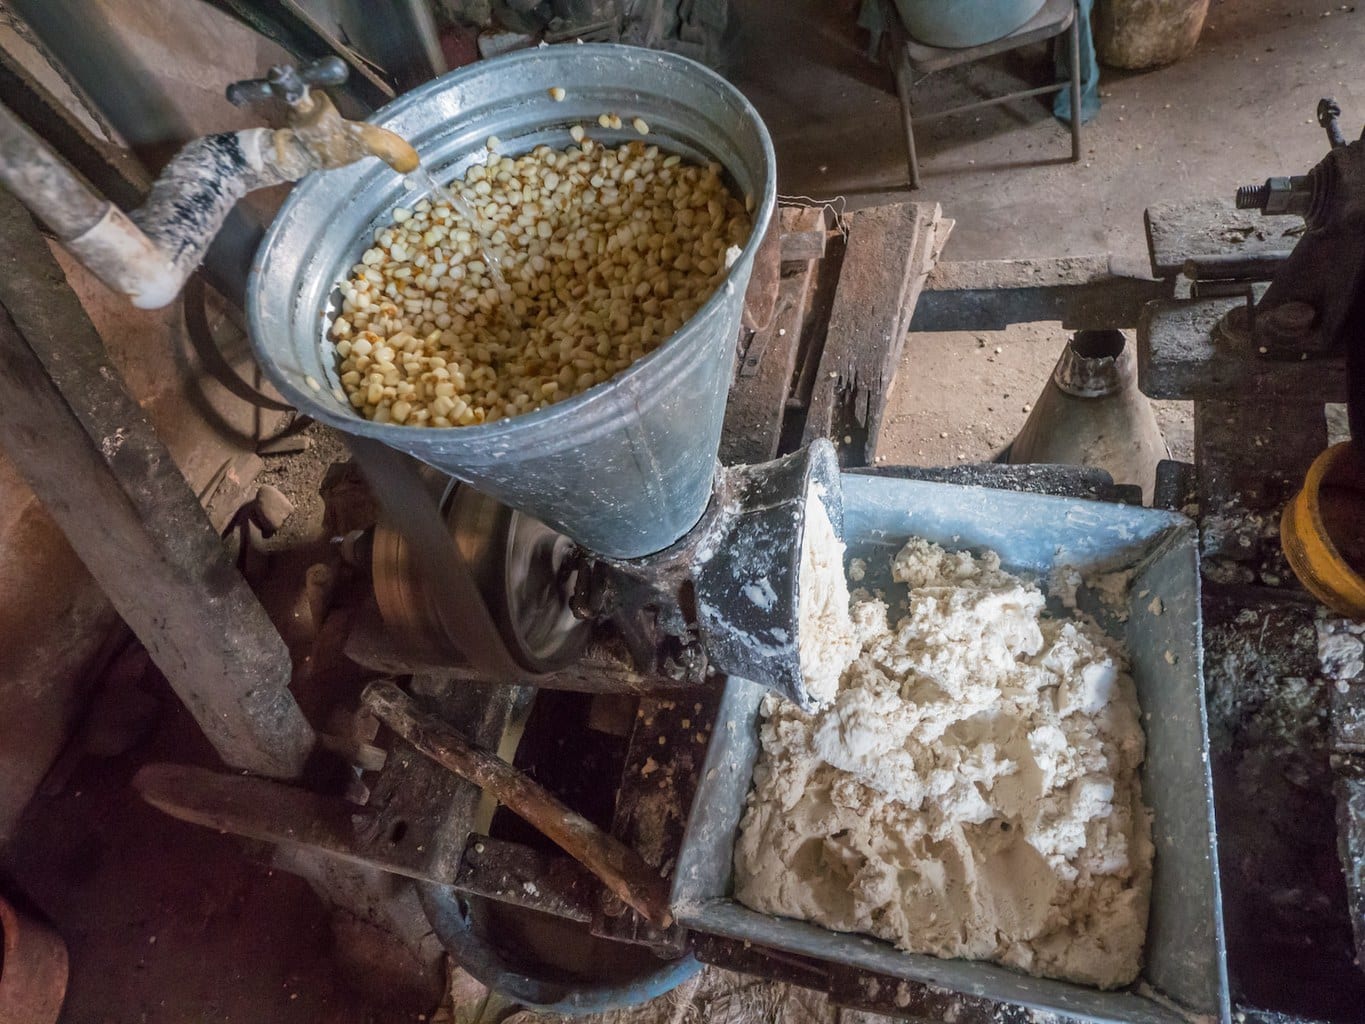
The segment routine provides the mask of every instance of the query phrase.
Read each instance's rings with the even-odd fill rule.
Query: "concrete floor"
[[[1067,135],[1037,100],[927,127],[919,137],[926,187],[912,198],[939,202],[958,223],[945,258],[962,259],[1111,252],[1140,266],[1145,259],[1141,215],[1144,206],[1160,199],[1228,194],[1241,182],[1308,169],[1326,148],[1312,112],[1319,95],[1334,94],[1343,106],[1348,134],[1365,118],[1365,82],[1354,69],[1365,37],[1365,19],[1324,0],[1226,0],[1214,3],[1205,37],[1193,58],[1142,76],[1105,73],[1105,108],[1085,133],[1085,162],[1069,165]],[[300,881],[242,859],[239,843],[171,821],[139,804],[126,785],[137,764],[159,758],[210,760],[186,716],[156,677],[144,682],[165,705],[155,737],[127,755],[81,758],[63,785],[30,812],[29,848],[15,851],[7,867],[65,932],[76,957],[67,1022],[223,1020],[367,1021],[400,1019],[347,994],[344,973],[331,962],[323,909]],[[886,70],[867,63],[849,0],[736,0],[740,19],[730,74],[755,101],[775,136],[782,193],[845,199],[854,205],[909,197],[895,97]],[[888,451],[899,461],[939,464],[991,456],[1021,424],[1064,340],[1055,325],[1034,325],[1001,333],[912,336],[894,394]],[[1048,53],[1042,48],[943,77],[920,92],[925,108],[1010,81],[1033,84],[1048,75]],[[1162,411],[1172,447],[1187,445],[1178,408]]]
[[[1303,173],[1325,153],[1326,142],[1313,114],[1319,97],[1330,94],[1341,103],[1348,138],[1365,122],[1365,80],[1358,72],[1365,16],[1329,0],[1214,0],[1198,49],[1181,63],[1146,73],[1101,72],[1102,111],[1083,131],[1083,163],[1070,164],[1068,129],[1051,117],[1044,100],[1033,99],[931,123],[916,133],[925,185],[912,198],[937,202],[958,222],[944,255],[949,260],[1112,253],[1146,263],[1141,212],[1157,200],[1231,194],[1239,184],[1276,174]],[[730,75],[754,102],[770,129],[778,156],[780,192],[826,198],[843,195],[854,204],[911,197],[897,102],[887,67],[868,64],[864,33],[853,28],[849,0],[738,0],[741,25]],[[926,111],[966,98],[1047,82],[1051,57],[1040,45],[996,61],[942,72],[916,90],[917,108]]]
[[[924,187],[910,192],[899,107],[888,67],[868,61],[866,34],[852,26],[856,2],[737,0],[740,20],[729,74],[757,106],[775,139],[781,194],[831,202],[838,208],[909,199],[937,202],[956,223],[942,258],[960,260],[1110,254],[1125,272],[1149,273],[1142,213],[1153,202],[1232,195],[1238,185],[1278,174],[1303,173],[1326,153],[1325,137],[1314,116],[1318,98],[1330,94],[1342,105],[1348,138],[1365,122],[1365,82],[1354,69],[1365,27],[1354,6],[1298,0],[1214,0],[1197,51],[1181,63],[1142,74],[1101,70],[1101,112],[1082,132],[1083,160],[1071,164],[1069,130],[1051,116],[1049,96],[928,123],[916,132]],[[887,424],[878,451],[888,464],[941,465],[994,458],[1017,433],[1066,341],[1058,324],[1032,324],[990,333],[912,334],[890,398]],[[915,90],[916,111],[924,112],[1049,81],[1052,73],[1049,43],[932,76]],[[1188,403],[1157,403],[1157,414],[1174,458],[1191,458],[1192,430]]]

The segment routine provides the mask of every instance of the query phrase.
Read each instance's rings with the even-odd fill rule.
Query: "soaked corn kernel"
[[[489,159],[451,185],[476,223],[440,196],[394,210],[394,222],[375,231],[375,242],[339,287],[343,309],[328,332],[336,347],[340,382],[351,405],[370,420],[414,426],[451,427],[494,422],[563,400],[608,380],[659,346],[697,311],[724,279],[733,248],[745,244],[752,225],[743,203],[728,192],[716,164],[696,167],[639,140],[613,149],[582,139],[579,126],[575,146],[559,152],[543,145],[520,157],[497,155],[498,139],[488,139]],[[609,128],[622,126],[617,115],[603,115]]]

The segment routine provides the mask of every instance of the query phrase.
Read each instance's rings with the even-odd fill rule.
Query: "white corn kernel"
[[[551,99],[556,102],[562,102],[565,98],[565,90],[561,87],[555,87],[549,88],[548,92]]]
[[[549,405],[610,379],[670,337],[710,296],[718,269],[733,260],[750,230],[743,201],[728,194],[716,168],[698,168],[644,143],[602,148],[578,124],[569,131],[578,148],[558,152],[542,146],[520,157],[495,154],[450,185],[470,212],[442,200],[395,208],[391,224],[377,229],[374,244],[339,286],[344,306],[330,329],[342,393],[360,414],[378,422],[445,428],[493,422]],[[620,116],[607,112],[598,123],[617,131],[623,125]],[[649,125],[633,117],[635,132],[648,135]]]
[[[649,132],[649,127],[648,123],[638,116],[632,121],[632,125],[637,133],[641,135],[647,135]]]

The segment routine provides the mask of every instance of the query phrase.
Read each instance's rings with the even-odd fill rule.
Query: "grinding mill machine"
[[[612,109],[649,123],[651,144],[694,161],[719,163],[731,190],[752,210],[753,229],[715,294],[671,339],[608,382],[536,412],[477,426],[423,429],[367,420],[352,408],[340,384],[329,329],[341,306],[335,288],[397,206],[415,201],[409,179],[373,162],[302,182],[280,211],[259,252],[249,283],[248,318],[258,360],[281,393],[302,412],[343,432],[379,509],[378,523],[345,538],[346,557],[367,590],[344,644],[348,657],[377,675],[359,702],[396,736],[379,789],[419,792],[404,770],[470,780],[564,849],[599,882],[607,901],[597,915],[628,915],[668,967],[644,972],[656,986],[690,963],[671,924],[667,887],[655,866],[493,754],[533,693],[554,690],[633,695],[718,690],[723,675],[742,675],[811,707],[801,673],[799,579],[806,514],[817,499],[838,532],[843,521],[839,469],[833,444],[821,439],[771,463],[721,468],[717,456],[746,287],[777,200],[774,155],[766,130],[747,100],[719,77],[684,58],[622,47],[586,45],[533,49],[455,72],[403,96],[378,115],[374,123],[412,143],[430,177],[445,182],[488,160],[490,136],[507,155],[570,145],[570,128]],[[363,814],[329,844],[422,882],[427,915],[461,963],[485,963],[485,974],[542,1006],[555,1001],[487,964],[487,948],[474,948],[446,885],[478,854],[421,840],[414,818],[446,822],[439,780],[393,825]],[[152,766],[138,777],[143,796],[177,816],[260,837],[261,830],[232,809],[238,787],[173,766]],[[395,683],[432,671],[488,698],[470,720]],[[594,131],[594,140],[608,146],[639,137],[629,122],[624,129]],[[368,809],[403,802],[375,798]]]
[[[682,58],[618,47],[541,48],[457,72],[408,94],[385,110],[381,125],[412,142],[437,181],[458,177],[490,157],[484,141],[494,135],[506,154],[571,144],[570,127],[619,108],[649,123],[651,142],[691,160],[719,162],[733,191],[753,208],[753,231],[716,294],[668,342],[605,384],[537,411],[493,423],[446,429],[419,429],[362,419],[344,398],[326,331],[339,306],[332,290],[394,208],[412,199],[409,184],[386,167],[368,166],[302,183],[276,219],[252,272],[248,304],[253,342],[264,369],[297,407],[347,434],[385,515],[368,546],[382,620],[399,649],[408,642],[427,657],[465,664],[479,677],[546,685],[543,676],[578,662],[594,621],[609,620],[634,671],[697,682],[711,672],[744,673],[807,705],[798,665],[797,566],[807,493],[820,492],[836,525],[840,519],[836,462],[829,444],[814,446],[766,469],[749,467],[718,474],[716,458],[746,285],[776,201],[774,155],[765,128],[748,102],[721,78]],[[606,146],[639,136],[628,126],[594,134]],[[748,583],[774,596],[758,603],[741,599]]]

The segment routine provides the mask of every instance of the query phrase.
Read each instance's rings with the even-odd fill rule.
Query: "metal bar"
[[[1081,10],[1079,2],[1076,2],[1068,35],[1069,39],[1071,122],[1072,148],[1072,162],[1080,161],[1081,151],[1080,135],[1082,120],[1082,104],[1080,60],[1080,28]]]
[[[1184,274],[1193,280],[1243,280],[1266,281],[1270,279],[1289,256],[1289,251],[1246,253],[1234,251],[1226,253],[1193,256],[1186,260],[1183,269]]]
[[[1058,92],[1068,88],[1068,83],[1060,83],[1030,89],[985,99],[945,110],[916,116],[917,123],[925,123],[986,107],[998,105],[1009,101]]]
[[[909,329],[914,331],[999,330],[1016,323],[1060,320],[1067,329],[1135,328],[1145,305],[1154,299],[1169,298],[1173,293],[1173,282],[1134,276],[1114,271],[1106,255],[1076,257],[1009,260],[940,262],[935,265],[917,301]]]
[[[507,903],[585,924],[591,922],[597,895],[602,891],[600,883],[576,861],[569,857],[544,852],[521,844],[479,835],[470,835],[453,886],[460,891]]]
[[[101,341],[31,218],[15,196],[0,191],[0,419],[0,443],[50,513],[116,609],[135,632],[226,764],[279,778],[298,776],[314,744],[314,734],[288,690],[292,669],[286,646],[234,566],[193,492],[107,358]]]
[[[900,108],[902,125],[907,151],[911,189],[921,188],[921,179],[914,136],[914,120],[912,110],[913,73],[906,50],[906,36],[900,21],[899,13],[893,9],[889,0],[883,0],[883,15],[889,30],[891,57],[895,84]]]
[[[337,799],[265,779],[224,774],[196,766],[156,763],[143,766],[133,778],[132,785],[146,802],[174,818],[206,828],[267,843],[306,849],[343,861],[428,881],[428,875],[415,869],[401,857],[386,857],[381,844],[362,850],[356,836],[374,812]]]
[[[623,902],[654,923],[666,928],[672,923],[667,883],[634,851],[567,806],[529,777],[487,751],[474,747],[456,729],[418,709],[415,703],[391,681],[372,682],[362,695],[362,704],[419,752],[492,794],[505,806],[530,823],[596,875]]]

